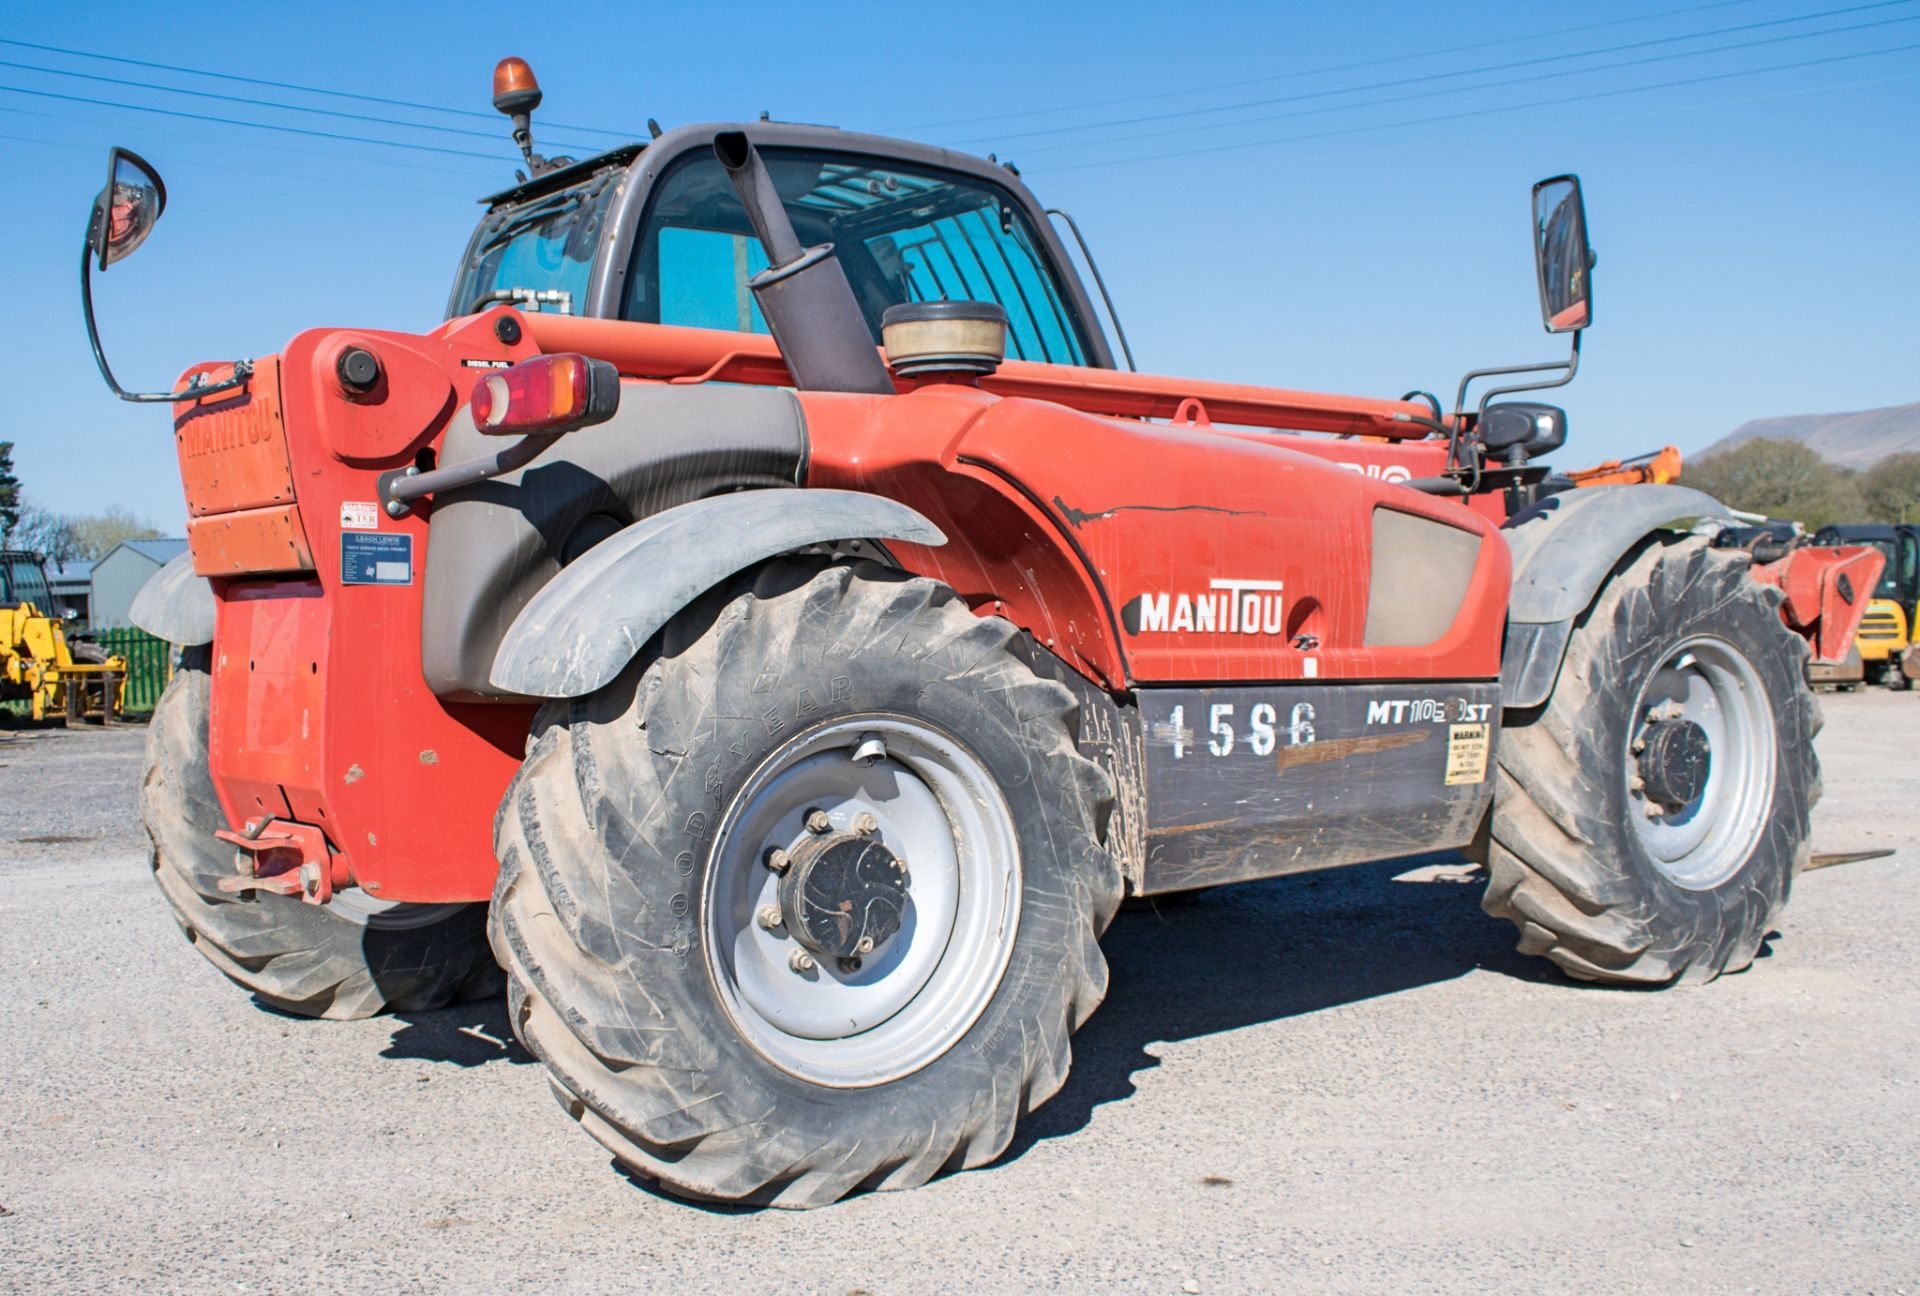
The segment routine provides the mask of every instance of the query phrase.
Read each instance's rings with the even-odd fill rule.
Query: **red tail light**
[[[566,431],[606,421],[616,412],[619,399],[618,373],[612,364],[577,354],[558,354],[533,358],[492,373],[476,382],[470,400],[470,413],[477,430],[489,435],[515,435]]]

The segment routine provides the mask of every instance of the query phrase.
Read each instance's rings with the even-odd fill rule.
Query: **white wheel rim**
[[[839,719],[796,736],[764,761],[736,796],[716,836],[703,900],[708,968],[720,997],[741,1036],[774,1064],[803,1079],[831,1087],[871,1087],[911,1074],[945,1053],[972,1027],[993,997],[1011,954],[1020,913],[1021,871],[1017,834],[1004,798],[982,762],[953,737],[924,723],[896,716],[872,715]],[[781,926],[769,930],[758,918],[764,908],[778,905],[779,876],[765,862],[775,848],[791,851],[807,838],[807,814],[824,810],[834,831],[852,831],[862,813],[874,816],[877,839],[907,864],[909,879],[900,930],[852,969],[825,957],[803,972],[791,965],[799,945]],[[858,764],[852,753],[877,735],[886,755]]]
[[[1773,791],[1777,741],[1771,703],[1757,671],[1744,653],[1726,640],[1698,635],[1670,651],[1636,698],[1627,742],[1628,811],[1637,840],[1659,871],[1680,887],[1703,891],[1720,885],[1745,865],[1764,830]],[[1635,783],[1637,762],[1634,748],[1657,722],[1656,713],[1700,725],[1712,751],[1710,768],[1699,794],[1675,811],[1656,806]]]

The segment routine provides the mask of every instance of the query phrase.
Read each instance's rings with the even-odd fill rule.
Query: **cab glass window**
[[[453,316],[475,313],[501,302],[523,309],[565,314],[582,313],[605,210],[621,171],[613,168],[574,186],[489,213],[474,236],[454,298]]]
[[[885,308],[904,302],[977,299],[999,303],[1009,314],[1009,358],[1078,365],[1087,364],[1084,325],[1073,310],[1023,211],[1003,188],[963,175],[847,155],[788,149],[765,149],[763,156],[803,244],[833,243],[876,344]],[[639,321],[765,333],[768,328],[753,302],[748,280],[768,264],[729,180],[715,158],[703,151],[681,160],[658,181],[635,247],[622,315]]]
[[[45,613],[51,610],[52,603],[49,588],[38,559],[31,556],[17,556],[6,561],[6,588],[0,602],[12,605],[32,603]]]

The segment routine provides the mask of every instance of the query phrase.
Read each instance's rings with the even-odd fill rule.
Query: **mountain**
[[[1920,403],[1857,412],[1784,416],[1750,421],[1697,454],[1697,458],[1732,448],[1751,439],[1764,438],[1794,440],[1809,446],[1831,462],[1855,470],[1867,468],[1890,454],[1920,450]]]

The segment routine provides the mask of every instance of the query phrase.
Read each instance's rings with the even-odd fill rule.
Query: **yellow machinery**
[[[1822,528],[1813,539],[1816,545],[1869,544],[1886,554],[1886,566],[1868,604],[1855,640],[1867,681],[1911,688],[1920,669],[1920,655],[1914,652],[1914,632],[1920,620],[1920,527],[1881,525],[1832,525]]]
[[[89,644],[70,645],[39,555],[19,551],[0,552],[0,700],[26,700],[30,717],[37,722],[52,714],[72,720],[94,717],[110,722],[122,712],[126,686],[126,663],[123,657],[106,655]]]

